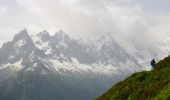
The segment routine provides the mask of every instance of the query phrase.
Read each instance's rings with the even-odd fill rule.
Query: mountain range
[[[50,35],[47,31],[43,31],[33,36],[30,36],[26,29],[24,29],[14,36],[13,40],[3,44],[0,50],[0,100],[55,100],[90,100],[100,95],[114,84],[124,79],[128,76],[134,73],[150,68],[140,64],[139,60],[142,60],[144,64],[148,60],[141,56],[139,56],[143,54],[139,50],[133,54],[127,51],[126,48],[121,47],[115,40],[109,33],[89,43],[81,39],[77,40],[77,39],[72,38],[64,32],[60,31],[53,35]]]

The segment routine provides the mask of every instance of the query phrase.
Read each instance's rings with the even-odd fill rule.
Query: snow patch
[[[45,42],[43,42],[39,36],[33,36],[32,38],[34,43],[37,48],[44,51],[46,55],[52,54],[53,50],[52,49],[49,45],[49,41]]]
[[[16,48],[21,47],[24,45],[25,45],[26,41],[22,39],[22,40],[17,41],[14,45],[14,47],[18,47]]]
[[[68,48],[68,45],[66,44],[64,39],[62,40],[58,43],[59,48],[60,47]],[[57,46],[56,45],[56,47],[57,47]]]
[[[45,53],[47,55],[48,55],[52,54],[53,50],[50,48],[46,50]]]
[[[80,73],[84,72],[89,73],[89,72],[99,74],[109,75],[109,76],[113,74],[118,74],[117,68],[116,68],[111,65],[95,64],[88,65],[82,64],[80,64],[78,60],[75,58],[71,58],[72,60],[72,62],[64,62],[66,61],[61,62],[56,59],[49,60],[52,62],[53,66],[57,72],[61,73],[64,72],[69,72],[67,71],[75,73]]]
[[[13,55],[11,55],[10,54],[9,59],[12,59],[16,57]]]
[[[8,63],[9,64],[1,65],[0,70],[4,69],[8,67],[9,67],[10,64]]]
[[[23,68],[23,67],[21,63],[22,63],[23,59],[21,59],[21,60],[11,65],[15,67],[13,68],[17,71]]]
[[[0,66],[0,70],[4,69],[8,67],[10,67],[11,70],[19,71],[20,70],[23,68],[22,64],[21,64],[23,59],[21,59],[21,60],[12,64],[8,63],[4,65],[3,64],[1,68]]]
[[[31,71],[35,71],[34,70],[37,66],[39,64],[35,63],[33,65],[26,69],[27,72]]]

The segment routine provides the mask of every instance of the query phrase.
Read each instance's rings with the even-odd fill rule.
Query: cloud
[[[154,6],[149,8],[157,8],[152,3],[146,0],[141,1],[139,0],[23,0],[0,0],[0,34],[1,40],[8,40],[12,38],[15,33],[24,28],[27,28],[30,33],[34,34],[42,30],[47,29],[49,32],[53,33],[61,29],[68,33],[72,36],[82,38],[97,37],[108,32],[112,33],[112,35],[119,39],[131,39],[138,42],[143,43],[145,42],[144,39],[150,41],[150,37],[152,37],[152,40],[158,39],[162,39],[165,37],[169,36],[170,31],[169,29],[170,23],[169,19],[170,15],[170,9],[166,7],[166,11],[162,10],[158,13],[154,13],[154,10],[150,9],[148,12],[149,7],[147,6],[147,2]]]

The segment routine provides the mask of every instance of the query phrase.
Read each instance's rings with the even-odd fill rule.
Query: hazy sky
[[[84,38],[99,36],[108,32],[119,37],[123,37],[135,39],[139,41],[141,40],[148,41],[151,37],[155,39],[162,39],[170,35],[170,0],[0,0],[0,44],[2,40],[3,41],[11,40],[15,33],[25,28],[27,29],[30,34],[35,34],[43,30],[46,30],[52,33],[54,33],[61,29],[72,36]]]

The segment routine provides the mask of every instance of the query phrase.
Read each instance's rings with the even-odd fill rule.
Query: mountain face
[[[110,86],[123,79],[129,75],[135,72],[140,71],[145,69],[137,63],[138,62],[122,48],[119,45],[113,38],[110,34],[108,34],[90,43],[91,44],[87,43],[82,40],[77,40],[70,37],[62,31],[57,32],[56,34],[52,36],[46,31],[41,32],[34,36],[29,36],[26,30],[23,30],[17,34],[12,41],[6,43],[1,47],[0,52],[0,99],[3,100],[54,100],[90,100],[100,95],[103,91],[107,90]]]
[[[120,82],[114,86],[101,96],[96,100],[169,100],[170,98],[170,60],[170,56],[168,57],[156,64],[154,69],[151,71],[145,71],[137,73],[134,74],[125,80],[121,82]]]

